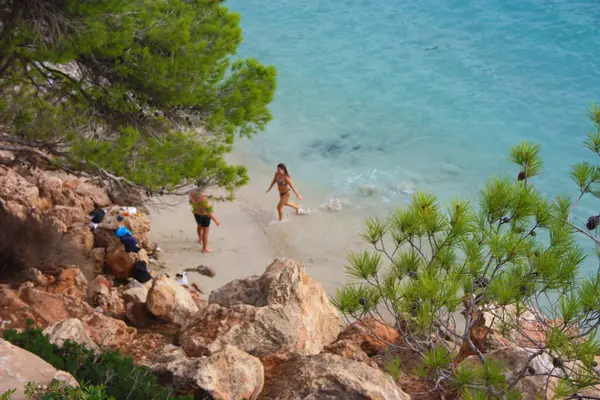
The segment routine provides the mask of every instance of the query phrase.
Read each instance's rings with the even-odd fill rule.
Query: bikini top
[[[280,186],[288,186],[288,184],[285,179],[285,178],[282,180],[277,181],[277,184]]]

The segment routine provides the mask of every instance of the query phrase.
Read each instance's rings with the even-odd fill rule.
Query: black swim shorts
[[[206,215],[202,215],[194,214],[195,219],[198,225],[199,225],[202,227],[206,228],[210,226],[211,220],[210,216]]]

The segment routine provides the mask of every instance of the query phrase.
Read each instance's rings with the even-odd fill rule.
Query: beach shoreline
[[[338,211],[338,202],[328,208],[328,194],[320,188],[312,187],[306,182],[296,182],[299,191],[305,198],[304,206],[312,212],[310,216],[297,216],[292,208],[286,210],[286,221],[278,223],[276,214],[277,192],[274,188],[269,194],[265,194],[274,169],[248,153],[237,151],[230,156],[228,161],[246,165],[251,178],[249,184],[239,190],[234,201],[213,200],[214,212],[221,222],[221,227],[211,226],[209,245],[214,251],[209,254],[203,254],[196,234],[196,224],[186,198],[166,196],[161,201],[170,205],[155,207],[150,216],[152,226],[150,239],[162,249],[159,261],[166,265],[164,272],[173,275],[186,269],[202,265],[213,268],[217,275],[211,279],[193,272],[187,274],[190,283],[198,283],[206,297],[213,290],[232,280],[263,273],[266,267],[277,257],[285,257],[294,259],[305,264],[309,275],[322,283],[329,296],[333,295],[338,288],[349,281],[344,272],[345,260],[348,252],[365,246],[359,235],[363,218],[349,206]],[[219,197],[221,192],[213,190],[208,192]]]

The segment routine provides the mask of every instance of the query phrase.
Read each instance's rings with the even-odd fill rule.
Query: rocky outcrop
[[[51,365],[35,355],[9,343],[0,338],[0,394],[12,389],[16,389],[18,391],[10,397],[14,400],[25,400],[26,398],[24,391],[26,385],[30,382],[35,382],[42,385],[48,385],[54,380],[59,380],[63,382],[69,382],[72,386],[77,384],[74,378],[69,374],[63,371],[58,371]]]
[[[536,356],[528,363],[529,359],[537,350],[523,348],[514,346],[510,346],[486,354],[486,359],[493,360],[500,364],[503,368],[503,370],[509,384],[525,369],[525,373],[523,378],[519,380],[515,387],[520,393],[522,400],[534,400],[539,398],[539,394],[543,398],[554,398],[553,394],[557,383],[557,378],[547,376],[555,370],[555,374],[560,374],[552,364],[552,358],[546,353]],[[476,356],[470,356],[463,361],[463,364],[480,365],[480,359]]]
[[[289,400],[320,399],[379,400],[409,400],[410,396],[397,387],[392,378],[378,369],[373,368],[363,363],[332,354],[320,354],[322,355],[300,357],[290,362],[280,365],[274,376],[266,380],[264,389],[260,396],[261,399],[285,399]]]
[[[143,249],[136,253],[125,251],[122,244],[118,244],[107,248],[106,253],[105,264],[109,273],[119,280],[126,280],[130,278],[136,261],[144,261],[148,266],[149,262],[149,259],[145,250]]]
[[[304,265],[288,259],[278,259],[271,264],[262,276],[235,281],[214,292],[209,299],[209,306],[195,316],[183,330],[180,338],[183,347],[189,356],[197,356],[206,355],[210,346],[216,344],[229,344],[260,358],[279,351],[288,351],[299,354],[318,354],[327,345],[335,340],[339,332],[339,319],[336,312],[330,304],[320,284],[311,280],[306,274]],[[254,285],[256,289],[255,293],[248,289]]]
[[[52,324],[42,332],[49,337],[50,342],[60,347],[68,340],[74,343],[80,344],[92,351],[98,351],[99,349],[97,345],[90,337],[87,333],[81,321],[75,318],[71,318]]]
[[[182,351],[172,348],[155,364],[151,367],[152,371],[158,374],[161,383],[169,385],[184,393],[192,393],[198,398],[203,398],[208,395],[215,399],[232,400],[245,398],[251,400],[257,398],[262,390],[264,382],[263,367],[260,360],[232,346],[225,346],[209,356],[197,358],[188,358]]]
[[[6,201],[12,201],[25,207],[30,208],[35,207],[39,198],[39,190],[37,186],[29,182],[14,170],[4,166],[0,165],[0,197]]]
[[[163,275],[155,279],[148,293],[146,302],[147,308],[155,317],[164,321],[174,323],[180,326],[184,326],[198,310],[198,308],[191,295],[186,289],[168,277]]]
[[[36,326],[44,328],[61,321],[75,318],[81,321],[88,336],[100,347],[118,347],[125,343],[130,342],[136,333],[135,328],[128,327],[125,323],[97,312],[81,298],[71,296],[63,294],[50,293],[41,288],[35,287],[29,282],[16,289],[5,286],[0,286],[0,318],[4,321],[9,321],[7,328],[23,328],[27,320],[32,320]]]

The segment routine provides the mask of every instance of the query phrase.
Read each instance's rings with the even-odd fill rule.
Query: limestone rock
[[[223,349],[207,357],[195,358],[187,358],[175,349],[171,349],[167,355],[162,357],[162,362],[151,366],[152,371],[158,374],[161,383],[169,385],[185,393],[194,393],[198,399],[208,395],[215,399],[234,400],[245,398],[251,400],[256,399],[262,390],[264,384],[263,367],[260,360],[232,346],[225,346]]]
[[[37,356],[18,347],[13,345],[0,338],[0,394],[12,389],[17,389],[17,391],[12,397],[13,400],[26,400],[24,389],[28,382],[36,382],[43,385],[49,385],[57,375],[57,370],[51,365]]]
[[[112,318],[99,313],[93,312],[94,313],[84,316],[82,319],[86,331],[95,343],[102,348],[121,348],[132,342],[137,333],[137,329],[127,326],[123,321]]]
[[[214,304],[218,304],[224,307],[227,307],[238,304],[246,304],[253,305],[258,307],[266,305],[264,297],[260,290],[259,283],[260,276],[253,276],[245,278],[237,279],[226,284],[220,288],[212,291],[209,296],[209,303]]]
[[[95,273],[99,274],[103,272],[106,254],[106,250],[103,248],[94,248],[90,250],[89,254],[92,261],[93,261]]]
[[[261,357],[280,351],[289,351],[301,354],[318,354],[324,347],[335,340],[339,332],[339,319],[336,312],[329,302],[320,284],[311,280],[306,274],[304,265],[288,259],[278,259],[273,262],[261,277],[235,281],[216,291],[215,295],[211,296],[212,300],[225,305],[237,304],[226,309],[216,304],[211,304],[194,318],[182,331],[181,342],[189,356],[205,354],[207,346],[216,343],[233,345],[253,355]],[[255,280],[259,289],[255,295],[246,289],[252,286]],[[240,290],[236,289],[235,282],[240,286]],[[252,304],[238,304],[245,302]]]
[[[162,320],[168,322],[172,322],[180,326],[184,326],[188,321],[198,310],[198,309],[190,293],[184,288],[171,279],[165,276],[162,276],[155,279],[151,288],[148,294],[146,303],[148,309],[153,315]]]
[[[149,218],[143,215],[133,216],[126,217],[124,221],[124,225],[130,230],[132,234],[136,239],[140,247],[144,248],[149,245],[148,235],[150,231],[150,222]]]
[[[148,293],[148,289],[144,285],[140,283],[133,279],[127,286],[125,290],[122,295],[124,300],[127,302],[145,303],[147,299]]]
[[[39,189],[33,184],[29,182],[23,177],[13,170],[4,166],[0,165],[0,198],[1,198],[7,201],[13,201],[29,208],[35,207],[39,197]]]
[[[74,191],[80,196],[84,196],[89,198],[93,204],[94,208],[103,208],[109,206],[112,202],[108,193],[106,189],[90,183],[86,182],[82,182],[75,186]]]
[[[82,209],[77,207],[56,205],[44,213],[49,217],[54,217],[65,224],[68,227],[72,227],[78,224],[84,224],[89,223],[90,220],[88,216]]]
[[[321,354],[319,355],[302,357],[280,366],[275,376],[266,380],[264,389],[259,398],[264,399],[275,399],[298,400],[312,399],[327,400],[341,399],[362,400],[409,400],[410,396],[403,392],[395,383],[391,377],[378,369],[373,368],[359,362],[331,354]]]
[[[379,368],[377,363],[373,360],[355,343],[349,340],[344,339],[336,342],[324,348],[323,352],[338,355],[348,359],[364,363],[374,368]]]
[[[394,344],[400,337],[399,332],[395,329],[373,318],[367,318],[362,321],[358,321],[353,323],[343,332],[339,336],[339,340],[348,340],[356,344],[369,356],[376,354],[384,348],[388,347],[388,343]]]
[[[91,250],[94,246],[95,237],[88,224],[78,224],[71,227],[67,232],[67,237],[82,248],[85,249]]]
[[[546,353],[537,356],[528,364],[531,369],[516,385],[516,389],[520,391],[521,399],[526,400],[534,400],[539,398],[540,393],[544,399],[546,394],[553,394],[557,383],[557,378],[550,378],[546,375],[556,370],[552,363],[552,358]],[[531,355],[537,351],[534,349],[527,349],[514,346],[510,346],[496,350],[485,355],[487,359],[492,359],[502,365],[506,377],[509,382],[522,371]],[[480,364],[480,359],[474,355],[466,358],[462,363]],[[553,398],[552,395],[547,398]]]
[[[102,275],[97,275],[94,279],[89,285],[88,290],[88,298],[92,304],[94,301],[94,297],[99,296],[104,296],[108,295],[113,287],[113,281],[106,276]]]
[[[52,324],[43,331],[44,334],[49,336],[50,342],[60,347],[68,340],[72,342],[80,344],[93,351],[98,351],[98,347],[86,332],[82,323],[79,319],[71,318]]]
[[[53,283],[47,285],[44,289],[48,292],[58,294],[62,294],[73,297],[82,299],[86,295],[88,284],[87,280],[79,268],[65,268],[60,271]]]
[[[0,203],[2,203],[4,208],[10,212],[12,214],[23,220],[26,218],[28,208],[25,206],[15,201],[8,200],[1,198],[1,194],[0,196]]]

